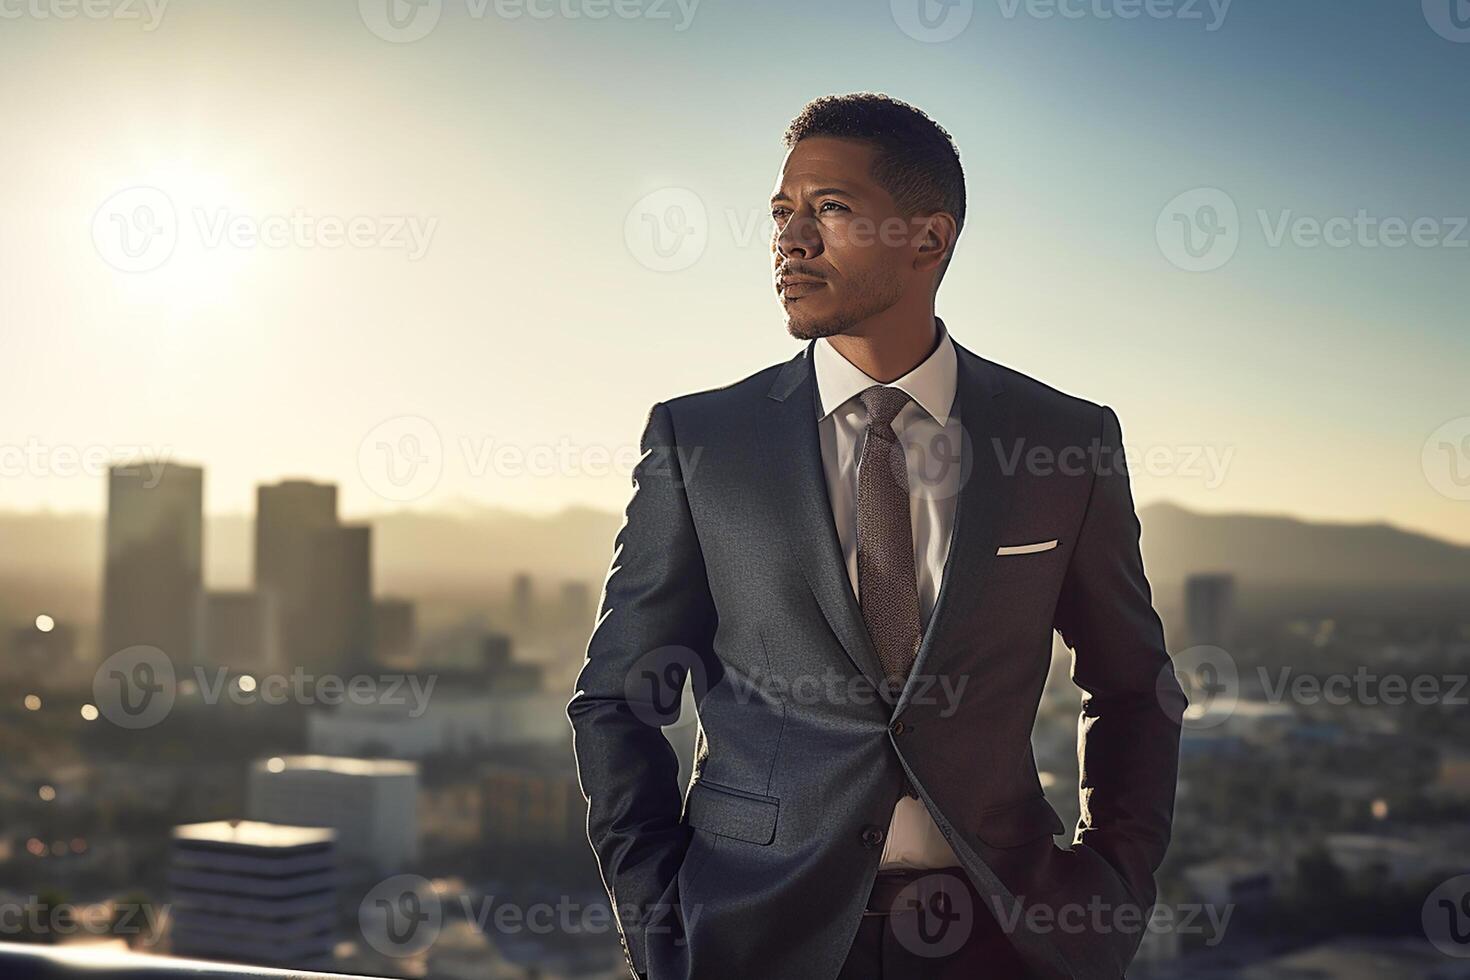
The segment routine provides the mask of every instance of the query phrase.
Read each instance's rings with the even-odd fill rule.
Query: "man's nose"
[[[822,249],[820,237],[815,219],[809,216],[795,215],[789,219],[776,237],[776,246],[781,255],[810,258],[820,253]]]

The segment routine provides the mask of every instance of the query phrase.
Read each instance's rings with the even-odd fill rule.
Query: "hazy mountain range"
[[[1383,524],[1324,523],[1277,516],[1200,513],[1162,502],[1140,510],[1146,568],[1158,594],[1174,589],[1187,573],[1201,571],[1232,571],[1246,588],[1295,587],[1311,589],[1470,588],[1470,548]],[[509,576],[522,570],[549,584],[565,579],[585,580],[596,590],[605,575],[621,514],[577,507],[546,517],[494,508],[462,507],[440,512],[397,512],[374,517],[375,577],[380,594],[502,593]],[[74,616],[94,611],[101,575],[102,519],[95,515],[0,512],[0,607],[32,608],[36,603]],[[252,520],[243,514],[209,517],[206,529],[206,581],[214,588],[246,588],[250,582]]]

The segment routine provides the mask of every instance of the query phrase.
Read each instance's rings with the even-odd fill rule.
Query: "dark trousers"
[[[879,872],[860,926],[838,980],[1022,980],[1031,976],[983,899],[960,867],[932,870],[900,870]]]

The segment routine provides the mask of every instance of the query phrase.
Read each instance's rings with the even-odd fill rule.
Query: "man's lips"
[[[776,284],[778,292],[785,298],[797,299],[811,294],[824,287],[826,283],[822,280],[798,277],[782,277],[777,280]]]

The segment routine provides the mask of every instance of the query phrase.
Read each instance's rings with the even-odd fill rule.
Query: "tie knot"
[[[899,388],[880,385],[874,385],[863,391],[859,396],[869,413],[869,428],[879,433],[882,438],[892,441],[897,438],[891,427],[893,421],[910,399],[908,393]]]

